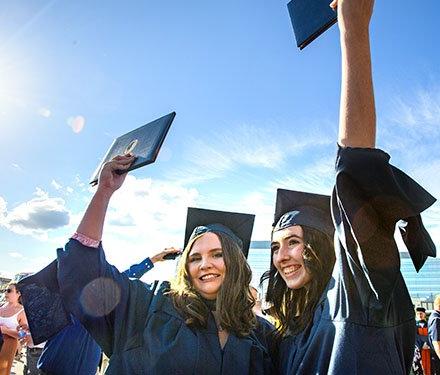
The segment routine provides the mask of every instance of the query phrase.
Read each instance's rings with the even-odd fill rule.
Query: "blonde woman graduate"
[[[196,209],[188,209],[188,215],[184,250],[179,260],[176,277],[172,282],[146,284],[138,280],[131,280],[107,262],[101,241],[104,221],[108,205],[113,194],[124,182],[126,175],[119,172],[128,168],[134,159],[130,156],[119,156],[104,165],[100,175],[97,189],[76,232],[64,248],[58,250],[57,262],[44,277],[59,285],[58,299],[66,314],[71,312],[88,331],[110,359],[106,374],[271,374],[275,372],[270,355],[272,325],[252,312],[254,301],[250,293],[251,271],[246,259],[255,215]],[[45,297],[40,287],[52,284],[43,282],[38,285],[28,285],[29,296],[24,298],[26,308],[32,316],[38,315],[38,295]],[[47,333],[42,327],[30,322],[31,334],[42,340]],[[57,325],[63,325],[63,315],[54,303],[48,310],[56,317]],[[44,324],[47,332],[53,328],[48,324]]]

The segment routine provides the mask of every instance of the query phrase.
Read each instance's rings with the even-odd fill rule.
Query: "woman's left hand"
[[[150,260],[154,263],[165,260],[164,259],[164,256],[168,254],[179,254],[181,253],[181,249],[173,247],[168,247],[170,248],[166,248],[160,252],[150,257]]]

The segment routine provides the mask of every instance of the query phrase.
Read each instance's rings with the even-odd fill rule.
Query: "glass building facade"
[[[428,258],[421,270],[417,273],[414,268],[412,261],[408,253],[401,253],[401,270],[407,285],[408,289],[413,300],[425,300],[432,301],[434,296],[440,293],[440,258]]]
[[[440,293],[440,258],[429,258],[418,274],[415,270],[411,258],[407,252],[401,252],[401,271],[405,280],[412,299],[415,304],[419,304],[424,301],[432,301],[434,296]],[[248,256],[248,260],[253,272],[252,285],[257,287],[261,276],[265,271],[269,269],[270,261],[270,241],[252,241]],[[430,308],[430,304],[426,306]]]

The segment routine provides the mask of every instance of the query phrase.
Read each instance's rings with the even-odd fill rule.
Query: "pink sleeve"
[[[75,232],[71,238],[76,240],[80,242],[81,244],[85,246],[94,248],[98,248],[101,241],[99,240],[92,239],[85,235],[77,232]]]

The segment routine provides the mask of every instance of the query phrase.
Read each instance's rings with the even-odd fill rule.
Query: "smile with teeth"
[[[206,274],[202,276],[199,279],[202,281],[210,281],[220,276],[217,274]]]
[[[292,266],[288,266],[282,269],[283,274],[286,276],[288,276],[292,275],[298,271],[301,267],[301,265],[290,265]]]

